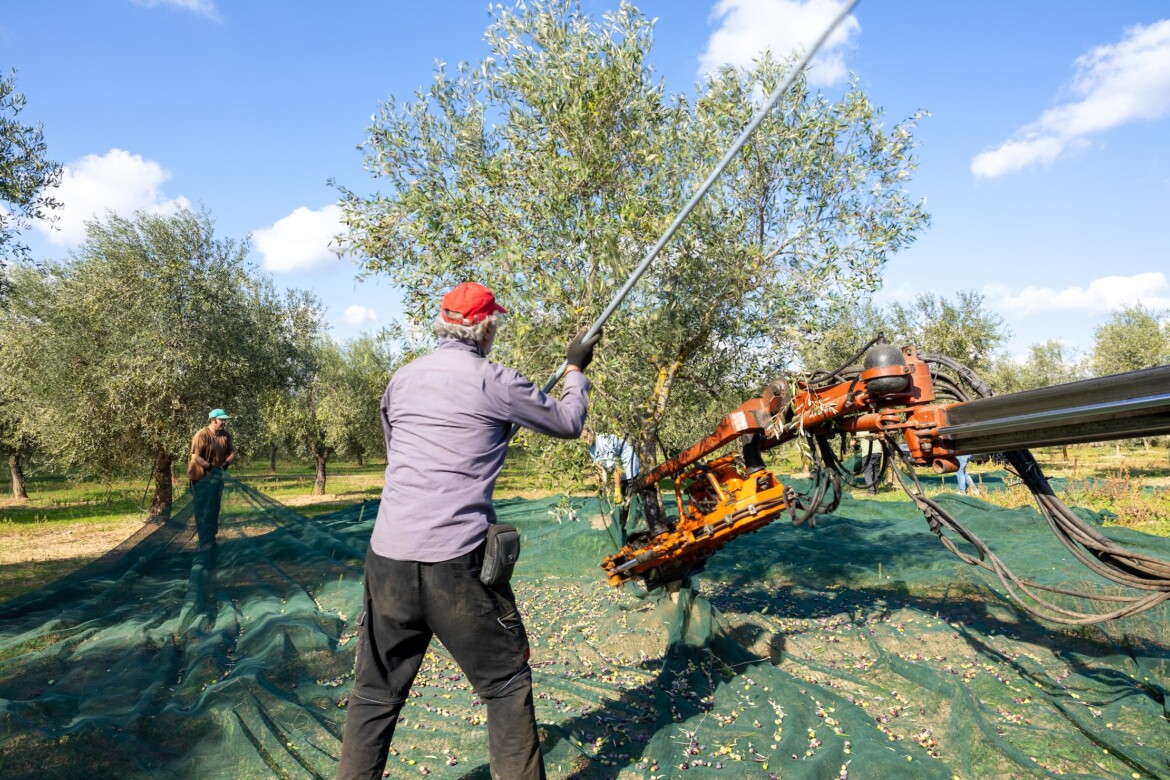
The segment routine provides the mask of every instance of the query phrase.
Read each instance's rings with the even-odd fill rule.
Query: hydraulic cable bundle
[[[944,546],[964,562],[993,572],[1023,610],[1052,622],[1077,625],[1135,614],[1170,599],[1170,563],[1121,547],[1080,518],[1057,497],[1027,446],[1087,442],[1170,433],[1170,365],[997,397],[973,370],[947,357],[893,347],[878,337],[863,348],[864,365],[773,382],[761,397],[750,399],[724,418],[713,433],[639,478],[635,493],[646,519],[646,530],[631,533],[622,549],[601,564],[613,586],[636,579],[653,588],[695,573],[722,546],[787,514],[794,523],[815,522],[815,515],[835,510],[843,483],[863,487],[859,473],[845,466],[850,440],[862,436],[880,444],[879,476],[891,467]],[[987,545],[923,490],[914,469],[927,466],[940,475],[958,471],[957,456],[999,453],[1008,468],[1028,488],[1054,534],[1080,563],[1126,592],[1117,595],[1040,585],[1017,577]],[[796,493],[767,469],[761,452],[800,437],[808,441],[813,487],[809,494]],[[660,480],[674,479],[677,519],[669,519],[657,494]],[[1055,596],[1082,598],[1103,607],[1083,613],[1057,602]],[[733,442],[741,451],[706,459]]]

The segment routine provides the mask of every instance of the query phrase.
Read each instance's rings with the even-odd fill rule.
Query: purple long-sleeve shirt
[[[508,432],[512,423],[559,438],[578,438],[587,415],[589,381],[581,372],[571,372],[564,377],[560,400],[549,397],[515,370],[488,361],[474,344],[454,338],[444,338],[436,350],[396,370],[380,404],[388,458],[382,499],[370,543],[375,554],[400,561],[441,562],[469,553],[483,542],[489,525],[496,521],[491,497],[507,451]]]

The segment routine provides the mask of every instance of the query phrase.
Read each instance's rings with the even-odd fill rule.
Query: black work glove
[[[570,365],[575,365],[583,371],[592,360],[594,347],[602,337],[600,331],[592,338],[587,341],[583,340],[588,331],[581,331],[570,345],[567,352],[566,363]]]

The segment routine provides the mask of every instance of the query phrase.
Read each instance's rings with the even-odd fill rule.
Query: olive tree
[[[8,279],[20,291],[21,295],[11,295],[0,308],[0,452],[7,460],[13,499],[27,500],[26,466],[40,445],[37,434],[37,415],[42,406],[29,382],[30,371],[26,353],[35,351],[38,347],[33,330],[39,323],[47,292],[43,269],[20,263],[13,269]]]
[[[14,499],[25,500],[29,498],[26,485],[25,470],[28,460],[37,445],[28,416],[28,399],[21,396],[17,384],[13,381],[14,375],[4,369],[3,360],[0,358],[0,455],[6,458],[11,480],[11,492]],[[4,341],[0,333],[0,345]]]
[[[282,393],[269,395],[263,411],[264,418],[269,428],[271,440],[286,447],[291,452],[302,452],[311,459],[315,468],[315,475],[311,495],[324,495],[327,479],[327,463],[338,448],[340,441],[334,436],[335,430],[326,424],[328,385],[330,380],[339,370],[340,356],[331,341],[324,339],[314,348],[312,369],[303,383]]]
[[[931,293],[917,295],[912,304],[906,305],[896,302],[890,305],[888,314],[889,330],[887,337],[895,343],[914,343],[920,351],[943,354],[965,364],[978,371],[987,371],[991,367],[995,354],[1011,334],[1001,315],[985,308],[983,296],[973,291],[959,291],[954,300]]]
[[[811,330],[797,348],[801,367],[807,370],[833,370],[849,363],[863,346],[880,334],[889,342],[898,346],[915,345],[919,351],[943,354],[983,372],[998,370],[1000,365],[994,354],[1011,334],[1002,317],[986,308],[983,296],[971,291],[959,291],[953,299],[931,293],[918,294],[910,303],[895,302],[881,308],[870,300],[827,312],[817,327]]]
[[[88,473],[113,474],[142,469],[152,471],[156,484],[151,513],[165,511],[173,499],[172,473],[177,459],[184,462],[193,433],[206,422],[208,410],[217,407],[254,414],[258,398],[268,389],[294,383],[302,361],[296,346],[306,332],[320,328],[319,305],[305,293],[276,294],[270,280],[247,265],[248,242],[216,237],[210,215],[184,210],[166,217],[139,212],[131,219],[114,215],[88,223],[85,241],[66,262],[46,264],[40,273],[27,270],[15,289],[9,359],[22,388],[36,403],[34,428],[45,450],[61,465]]]
[[[340,345],[341,362],[338,375],[331,386],[331,414],[337,417],[333,424],[344,434],[340,437],[341,453],[356,459],[360,466],[366,457],[384,455],[384,433],[381,421],[380,406],[381,400],[393,372],[402,361],[402,354],[387,333],[365,334]]]
[[[1140,304],[1113,312],[1105,323],[1095,329],[1095,341],[1089,362],[1095,375],[1100,376],[1158,366],[1170,360],[1170,340],[1159,322],[1157,315]]]
[[[1084,366],[1069,347],[1057,340],[1052,339],[1030,345],[1028,354],[1024,362],[1019,363],[1002,354],[995,362],[987,378],[997,393],[1009,393],[1041,388],[1074,381],[1084,377]]]
[[[1105,323],[1095,330],[1095,343],[1088,361],[1095,377],[1153,367],[1170,361],[1170,333],[1160,325],[1158,313],[1148,310],[1140,304],[1113,312]],[[1147,450],[1150,446],[1150,439],[1143,438],[1143,444]],[[1120,454],[1120,442],[1117,447]]]
[[[383,437],[379,410],[381,398],[397,361],[397,354],[386,339],[379,336],[365,335],[339,346],[328,338],[321,337],[312,345],[310,367],[302,382],[284,392],[269,394],[263,413],[272,441],[309,456],[316,468],[311,494],[324,495],[327,481],[327,464],[334,453],[356,457],[360,465],[366,454],[381,452]]]
[[[387,99],[376,114],[364,145],[367,169],[385,188],[370,197],[341,187],[345,232],[340,241],[372,273],[386,274],[403,289],[407,314],[418,324],[433,318],[442,291],[468,278],[488,284],[510,310],[510,321],[497,342],[501,357],[538,381],[553,371],[573,334],[595,319],[753,115],[760,91],[770,93],[792,65],[765,55],[751,70],[725,69],[704,80],[693,96],[667,94],[650,63],[653,24],[629,3],[595,21],[570,0],[536,1],[510,10],[496,6],[486,38],[492,53],[477,65],[438,66],[431,84],[409,100]],[[853,83],[834,101],[811,92],[800,78],[691,216],[609,326],[594,365],[593,421],[639,439],[646,458],[668,414],[707,419],[708,392],[675,392],[705,386],[721,397],[730,389],[757,387],[783,366],[800,334],[814,325],[823,309],[850,303],[878,284],[886,257],[911,241],[928,217],[903,189],[915,168],[912,131],[918,116],[886,129],[878,110]],[[679,406],[684,398],[704,407]]]
[[[26,96],[16,90],[15,71],[6,76],[0,73],[0,305],[4,301],[10,284],[5,258],[27,259],[29,248],[19,241],[20,232],[35,220],[48,219],[61,204],[50,192],[61,182],[62,167],[46,158],[47,149],[40,124],[26,125],[20,115],[26,106]]]

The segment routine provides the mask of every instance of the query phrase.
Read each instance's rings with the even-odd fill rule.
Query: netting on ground
[[[1170,741],[1166,707],[1170,642],[1165,607],[1100,628],[1054,629],[1025,617],[1001,600],[986,576],[960,563],[940,546],[910,503],[846,499],[832,516],[819,517],[816,529],[779,522],[730,543],[677,599],[606,585],[598,563],[614,550],[607,506],[588,498],[498,501],[499,518],[522,529],[524,550],[513,583],[530,634],[538,719],[551,778],[800,778],[1169,777]],[[126,544],[72,576],[0,605],[0,775],[9,778],[104,777],[135,778],[329,778],[335,771],[353,660],[353,625],[361,598],[362,560],[378,504],[372,501],[310,520],[229,478],[217,549],[198,552],[190,506],[178,504],[171,520],[150,522]],[[488,778],[484,709],[447,653],[434,643],[405,708],[388,767],[390,777]],[[1036,579],[1084,585],[1080,572],[1033,510],[1001,510],[973,498],[939,498],[1018,570]],[[1170,541],[1120,529],[1105,529],[1135,549],[1170,558]]]

